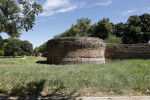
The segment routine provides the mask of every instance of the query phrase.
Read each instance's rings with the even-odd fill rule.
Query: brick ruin
[[[105,63],[105,59],[150,59],[150,45],[148,44],[107,44],[103,42],[104,41],[98,38],[84,37],[73,37],[75,38],[71,38],[53,39],[48,41],[47,46],[48,51],[47,62],[50,64],[89,64],[98,64]]]
[[[91,63],[98,64],[105,63],[105,51],[106,45],[102,40],[97,38],[93,38],[89,37],[90,38],[81,37],[79,38],[69,38],[55,39],[49,40],[47,45],[48,51],[48,53],[47,62],[51,64],[86,64]]]
[[[107,44],[105,52],[105,58],[110,59],[150,59],[150,44]]]

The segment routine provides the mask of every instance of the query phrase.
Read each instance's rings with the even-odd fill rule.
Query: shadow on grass
[[[37,64],[48,64],[47,61],[36,61]]]
[[[61,91],[65,88],[63,84],[58,85],[56,88],[51,90],[51,93],[48,94],[43,96],[42,94],[42,90],[43,91],[46,80],[40,80],[42,81],[37,81],[31,82],[25,85],[21,86],[15,86],[10,90],[12,91],[7,92],[9,91],[1,90],[0,88],[0,92],[2,95],[2,93],[5,95],[1,96],[0,94],[0,100],[7,99],[12,100],[16,99],[14,100],[40,100],[38,99],[43,100],[43,99],[46,100],[44,99],[49,100],[61,100],[76,99],[74,98],[79,97],[79,94],[74,94],[77,92],[73,91],[69,93],[64,93]]]

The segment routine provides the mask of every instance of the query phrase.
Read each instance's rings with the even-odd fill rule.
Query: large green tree
[[[118,23],[114,25],[114,29],[113,34],[117,36],[118,37],[122,37],[123,36],[126,25],[127,24],[125,24],[121,22],[119,23]]]
[[[110,33],[111,34],[113,32],[113,28],[111,23],[108,18],[103,18],[103,19],[99,21],[96,25],[92,26],[93,31],[91,30],[90,29],[91,33],[90,33],[92,37],[97,37],[103,39],[107,39]]]
[[[137,15],[131,16],[128,18],[127,25],[126,25],[122,39],[123,43],[129,44],[138,43],[148,43],[148,42],[150,39],[150,14],[144,14],[139,16]]]
[[[54,36],[54,38],[69,37],[79,37],[77,36],[81,37],[88,36],[88,31],[91,25],[91,20],[88,18],[80,18],[82,19],[77,19],[77,23],[72,25],[71,28],[64,32],[64,33]]]
[[[20,47],[22,50],[22,55],[26,55],[29,56],[33,54],[33,46],[30,42],[25,40],[26,41],[20,41]]]
[[[37,4],[39,3],[33,2],[35,3],[30,3],[25,0],[16,0],[18,1],[12,0],[0,0],[0,33],[2,32],[6,33],[10,36],[13,37],[19,37],[21,33],[21,30],[23,30],[27,31],[33,28],[33,27],[35,20],[36,15],[37,15],[41,12],[42,12],[43,9],[42,9],[41,5]],[[21,5],[22,7],[18,6]]]

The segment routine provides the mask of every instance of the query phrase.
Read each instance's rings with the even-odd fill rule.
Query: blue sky
[[[103,18],[106,17],[106,18],[110,18],[110,21],[114,23],[125,22],[126,22],[129,16],[132,15],[139,15],[145,13],[150,13],[150,0],[27,0],[31,2],[36,1],[37,1],[43,6],[44,10],[44,12],[38,16],[36,20],[36,24],[34,26],[33,30],[32,30],[28,32],[22,31],[22,34],[20,38],[22,40],[27,40],[32,43],[34,47],[36,47],[51,39],[56,35],[62,33],[66,30],[70,28],[72,24],[75,24],[77,19],[82,18],[89,18],[92,20],[92,24],[97,22]],[[3,33],[1,37],[5,38],[8,36],[7,35]]]

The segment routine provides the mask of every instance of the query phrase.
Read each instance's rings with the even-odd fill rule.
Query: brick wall
[[[108,59],[150,59],[150,44],[107,44],[105,53],[105,57]]]

